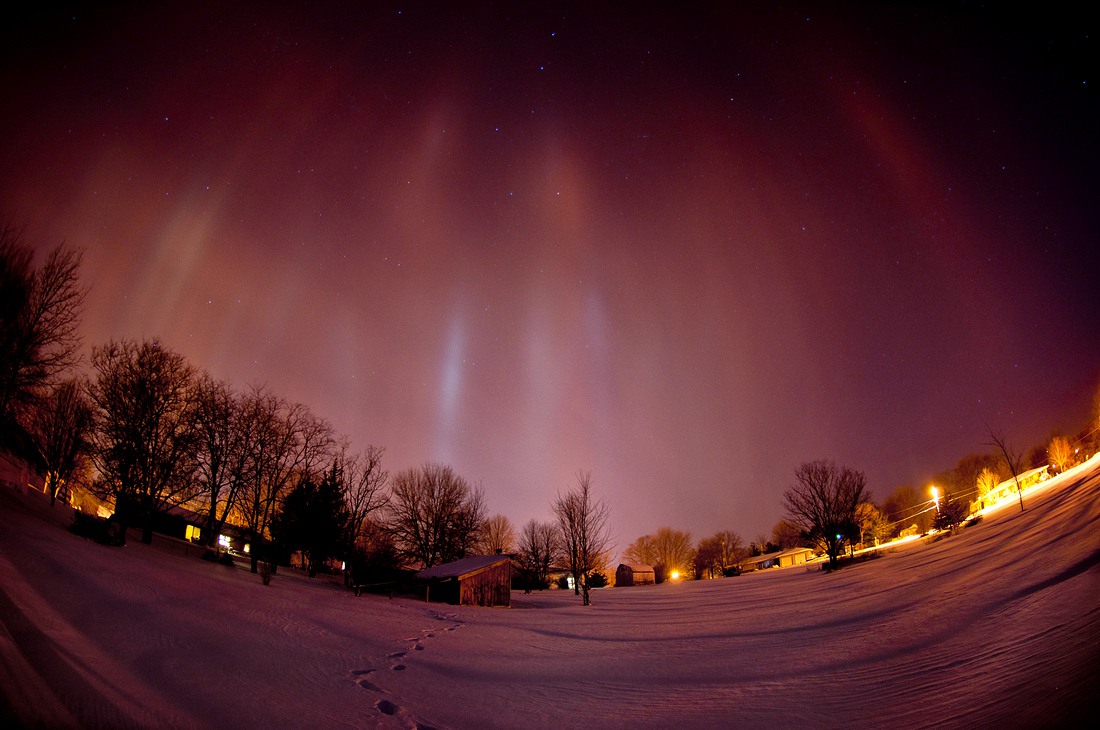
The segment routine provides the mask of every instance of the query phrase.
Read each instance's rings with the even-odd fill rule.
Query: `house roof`
[[[811,548],[797,547],[782,551],[774,552],[750,558],[743,560],[741,564],[747,564],[765,562],[771,560],[778,560],[779,558],[806,552],[812,553],[814,552]]]
[[[460,578],[506,561],[510,561],[511,556],[507,554],[472,556],[419,571],[416,576],[419,579]]]
[[[627,564],[623,563],[618,566],[620,568],[626,568],[636,573],[639,572],[655,572],[653,566],[638,564]]]
[[[1023,482],[1033,477],[1038,473],[1046,470],[1048,466],[1042,466],[1017,475],[1018,476],[1007,479],[999,483],[992,491],[997,491],[1003,488],[1010,487],[1015,488],[1015,484],[1017,480]]]

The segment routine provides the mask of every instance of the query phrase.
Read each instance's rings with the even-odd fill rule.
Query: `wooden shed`
[[[473,556],[420,571],[415,577],[426,585],[426,596],[431,600],[462,605],[497,606],[509,607],[512,573],[511,556],[504,555]]]
[[[651,584],[655,584],[655,572],[653,567],[648,565],[640,565],[620,564],[616,570],[615,577],[615,587],[625,587]]]

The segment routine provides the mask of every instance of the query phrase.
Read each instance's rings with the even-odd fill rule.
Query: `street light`
[[[938,488],[933,484],[930,489],[936,506],[937,512],[938,514],[940,511],[940,496]]]

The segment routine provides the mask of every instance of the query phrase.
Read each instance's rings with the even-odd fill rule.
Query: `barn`
[[[429,600],[462,605],[497,606],[509,607],[512,573],[511,556],[505,555],[472,556],[420,571],[415,578],[426,587],[426,596]]]
[[[655,572],[653,567],[648,565],[640,565],[620,564],[616,570],[615,577],[615,587],[625,587],[651,584],[655,584]]]

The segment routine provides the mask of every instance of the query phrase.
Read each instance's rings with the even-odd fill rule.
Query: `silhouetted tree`
[[[347,509],[347,518],[344,529],[343,540],[345,553],[351,557],[366,553],[362,549],[368,531],[374,538],[378,522],[372,518],[380,515],[387,505],[389,497],[387,490],[390,475],[381,466],[384,448],[370,445],[360,453],[348,458],[345,444],[338,453],[336,458],[340,465],[339,471],[343,480],[344,501]],[[348,561],[352,569],[345,572],[345,584],[362,583],[354,573],[357,568],[365,566],[365,562],[357,559]],[[374,548],[382,548],[384,544],[375,538],[371,543]],[[386,547],[392,547],[392,539],[386,539]],[[383,553],[376,550],[378,559],[382,558]],[[387,552],[385,563],[390,560]]]
[[[796,482],[784,492],[784,504],[790,520],[801,528],[805,537],[817,544],[829,557],[831,570],[838,567],[837,559],[843,548],[843,541],[859,531],[856,527],[856,512],[858,505],[866,500],[866,479],[862,473],[845,467],[838,467],[833,461],[824,459],[802,464],[795,472]]]
[[[1033,469],[1045,466],[1049,464],[1047,448],[1047,444],[1038,444],[1031,449],[1027,454],[1023,462],[1027,469]]]
[[[747,555],[747,550],[739,534],[731,530],[724,530],[716,533],[714,537],[720,541],[721,546],[720,561],[723,574],[727,575],[737,571],[740,563]]]
[[[334,442],[332,427],[325,421],[315,416],[303,404],[291,404],[261,388],[254,388],[247,398],[243,413],[252,430],[248,443],[247,468],[242,476],[239,513],[242,517],[250,538],[251,572],[257,572],[260,553],[264,551],[270,528],[279,504],[295,480],[304,475],[315,473],[331,451]]]
[[[319,567],[329,560],[335,558],[343,558],[343,534],[346,524],[347,514],[341,477],[338,473],[339,466],[335,462],[319,481],[306,474],[283,500],[282,507],[271,528],[272,540],[288,552],[301,551],[305,559],[309,577],[314,577]]]
[[[598,569],[605,560],[611,541],[609,527],[610,508],[602,498],[597,499],[593,493],[591,475],[587,472],[579,472],[577,476],[578,484],[564,495],[559,493],[552,505],[552,511],[557,519],[563,548],[566,552],[574,579],[575,592],[579,589],[583,596],[583,605],[590,605],[590,587],[588,579],[592,572]]]
[[[358,586],[394,581],[403,576],[402,559],[391,532],[385,526],[377,521],[377,515],[371,515],[362,524],[350,559],[352,584]]]
[[[49,394],[29,415],[29,431],[36,445],[40,459],[45,468],[45,481],[51,497],[51,507],[63,490],[69,490],[73,481],[86,476],[94,426],[94,412],[92,404],[86,394],[86,386],[75,380],[67,380],[54,387]]]
[[[972,453],[961,458],[953,469],[937,474],[933,477],[933,483],[945,493],[949,493],[958,498],[970,501],[974,496],[974,489],[977,478],[983,469],[997,469],[1000,462],[998,455],[991,453]]]
[[[92,366],[98,376],[89,391],[97,413],[93,458],[102,478],[96,488],[100,495],[114,501],[123,527],[132,516],[142,524],[142,542],[151,543],[154,516],[168,507],[181,504],[193,496],[192,478],[196,470],[195,459],[197,405],[195,370],[182,356],[163,347],[156,341],[135,342],[122,341],[95,348],[92,357]]]
[[[887,522],[887,536],[895,536],[903,530],[915,525],[919,534],[927,532],[931,525],[933,515],[931,501],[923,498],[912,485],[899,485],[883,502],[882,511]]]
[[[214,380],[205,374],[200,378],[197,390],[198,405],[197,428],[197,481],[201,488],[201,499],[205,503],[206,527],[203,541],[209,548],[218,548],[217,538],[229,514],[234,511],[245,473],[249,469],[251,426],[245,410],[244,399],[232,390],[228,383]]]
[[[86,291],[80,284],[78,274],[83,253],[59,245],[48,253],[40,268],[33,268],[33,251],[22,242],[20,233],[9,224],[0,228],[0,425],[6,430],[26,416],[64,372],[77,362],[81,340],[78,327]]]
[[[541,590],[549,586],[549,575],[561,552],[558,531],[553,524],[530,520],[520,532],[518,549],[516,560],[524,590],[528,593],[533,589]]]
[[[515,552],[516,546],[516,531],[506,516],[498,514],[487,519],[481,527],[478,538],[477,551],[482,554],[490,555],[494,554]]]
[[[463,558],[473,551],[484,517],[484,500],[481,490],[472,487],[448,466],[430,463],[418,468],[412,468],[398,474],[393,479],[387,524],[405,558],[426,568]]]
[[[700,541],[694,552],[693,569],[696,580],[706,577],[713,578],[715,573],[722,574],[724,569],[721,564],[722,548],[721,541],[716,537],[710,537]]]
[[[1025,511],[1022,496],[1022,488],[1019,482],[1019,474],[1021,470],[1021,454],[1010,446],[1007,440],[1007,436],[1004,431],[996,431],[991,427],[987,427],[990,440],[986,445],[995,446],[1001,455],[1004,464],[1011,473],[1017,489],[1021,511]]]
[[[795,524],[788,520],[780,519],[773,528],[771,543],[780,550],[785,550],[806,545],[806,541],[802,538],[801,529]]]

